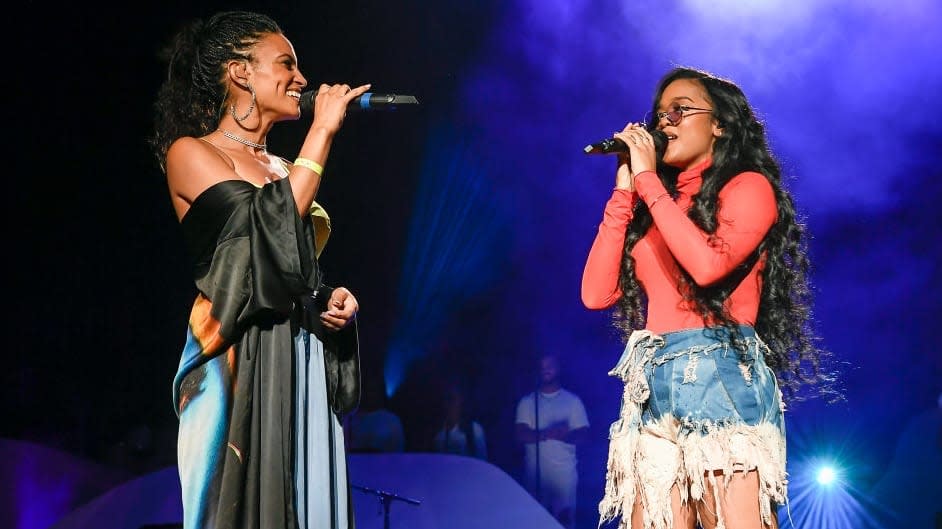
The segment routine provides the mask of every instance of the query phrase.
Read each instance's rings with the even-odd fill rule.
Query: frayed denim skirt
[[[766,345],[757,337],[754,328],[747,326],[740,326],[745,348],[739,349],[733,346],[725,330],[705,329],[691,329],[661,334],[664,344],[652,351],[650,362],[645,363],[644,372],[651,392],[641,415],[642,425],[655,422],[667,413],[682,423],[683,427],[703,432],[715,426],[739,424],[754,425],[769,423],[784,431],[782,400],[775,376],[765,362]]]
[[[623,523],[629,520],[638,494],[645,513],[645,527],[672,527],[670,490],[677,486],[683,501],[702,501],[706,488],[724,486],[738,472],[756,471],[759,483],[760,510],[764,523],[771,523],[771,504],[786,502],[784,406],[776,378],[764,360],[768,348],[751,326],[739,326],[742,342],[735,346],[728,330],[720,328],[698,328],[658,334],[646,330],[633,332],[618,363],[609,373],[625,382],[619,417],[611,426],[605,494],[598,508],[603,522],[621,515]],[[713,495],[717,502],[713,507],[722,521],[718,495]]]

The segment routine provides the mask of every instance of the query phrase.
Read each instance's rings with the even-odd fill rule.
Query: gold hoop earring
[[[240,123],[247,119],[250,116],[254,109],[256,104],[256,93],[252,87],[252,86],[247,84],[247,88],[248,88],[250,92],[252,97],[251,102],[248,109],[244,115],[240,117],[236,115],[236,110],[234,104],[230,105],[230,114],[236,121]]]

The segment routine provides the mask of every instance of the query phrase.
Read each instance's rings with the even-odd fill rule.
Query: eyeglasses
[[[713,109],[709,109],[678,105],[673,105],[669,111],[655,113],[656,121],[654,125],[656,126],[661,120],[666,118],[670,125],[675,126],[679,124],[686,115],[708,112],[712,112]]]

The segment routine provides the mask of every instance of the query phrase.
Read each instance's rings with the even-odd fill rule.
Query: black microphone
[[[600,154],[623,153],[629,152],[628,146],[621,140],[617,138],[609,138],[596,143],[588,145],[583,149],[586,154]],[[655,150],[658,158],[663,156],[668,140],[666,134],[659,130],[655,130],[649,131],[653,138]]]
[[[394,110],[401,105],[418,105],[418,101],[413,95],[379,94],[370,92],[366,92],[350,101],[347,108],[348,112],[352,111],[371,110]],[[301,94],[299,103],[302,116],[313,115],[314,99],[318,91],[308,91]]]

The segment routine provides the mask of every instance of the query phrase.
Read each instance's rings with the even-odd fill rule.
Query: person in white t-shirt
[[[524,445],[524,485],[564,527],[571,528],[575,525],[578,476],[577,445],[587,438],[589,424],[585,408],[580,398],[561,386],[559,358],[555,354],[547,353],[540,357],[540,383],[538,391],[523,396],[518,402],[516,412],[516,440]]]
[[[486,442],[483,428],[480,423],[472,419],[467,410],[465,399],[465,393],[459,383],[451,382],[444,388],[442,404],[442,425],[433,438],[433,450],[437,452],[464,455],[486,460],[487,456]]]

